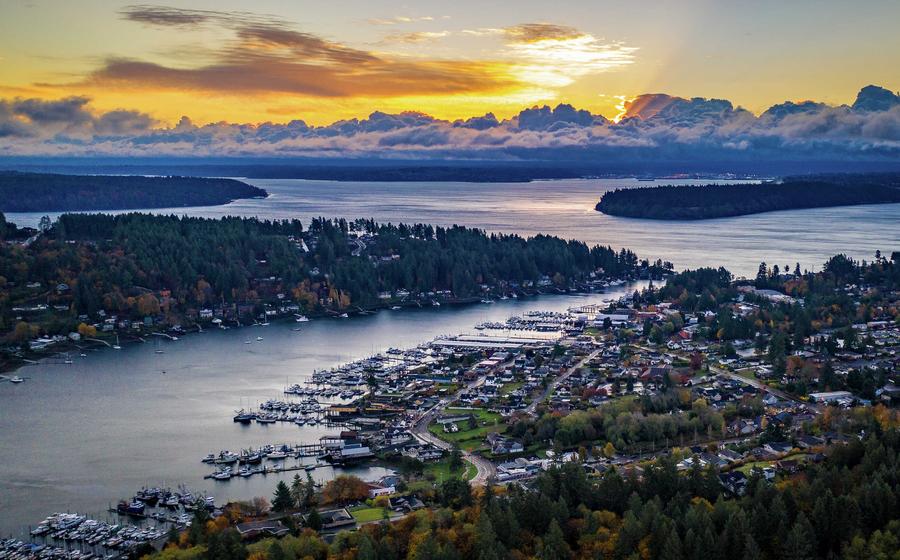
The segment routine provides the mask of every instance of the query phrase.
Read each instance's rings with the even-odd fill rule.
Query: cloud
[[[510,41],[518,43],[531,43],[548,40],[561,41],[573,39],[584,36],[585,34],[573,27],[548,23],[527,23],[505,28],[502,30],[504,34]]]
[[[146,133],[159,123],[144,113],[121,109],[108,112],[98,116],[88,109],[89,98],[82,96],[74,96],[57,100],[27,99],[17,98],[6,100],[0,98],[0,138],[15,139],[33,138],[41,142],[61,138],[93,140],[102,135],[112,135],[119,136]]]
[[[401,43],[412,44],[423,43],[437,40],[448,36],[452,33],[448,31],[439,31],[437,32],[415,32],[392,34],[385,37],[384,41],[390,43]]]
[[[414,17],[410,16],[397,16],[390,18],[370,18],[365,21],[373,25],[386,26],[419,22],[432,22],[439,18],[432,16],[418,16]],[[441,16],[440,19],[449,19],[449,16]]]
[[[880,102],[874,107],[830,106],[814,102],[782,103],[757,116],[724,100],[700,98],[687,99],[661,94],[644,94],[628,102],[624,118],[618,123],[565,104],[527,108],[508,120],[499,120],[492,114],[449,122],[416,111],[393,114],[375,111],[368,118],[342,120],[326,126],[311,126],[299,119],[286,123],[243,124],[222,122],[199,126],[186,117],[173,127],[162,126],[143,112],[121,110],[99,113],[91,109],[90,100],[82,96],[51,100],[13,98],[0,101],[0,155],[249,156],[354,158],[365,157],[516,159],[567,159],[584,156],[593,161],[619,160],[638,161],[668,160],[697,161],[744,159],[770,160],[864,160],[897,161],[900,156],[900,97],[877,92]]]
[[[131,5],[119,12],[125,19],[151,26],[190,28],[212,25],[230,34],[225,43],[206,52],[204,65],[188,65],[112,56],[83,78],[73,83],[39,84],[46,88],[70,91],[77,88],[189,91],[206,91],[221,95],[284,94],[327,98],[362,96],[375,97],[405,95],[495,94],[523,86],[511,71],[511,64],[498,61],[480,61],[445,59],[425,59],[381,54],[353,47],[296,29],[289,23],[274,16],[237,12],[186,9],[147,5]],[[397,41],[419,42],[443,37],[446,32],[420,32],[398,35]],[[407,20],[420,22],[427,16]]]

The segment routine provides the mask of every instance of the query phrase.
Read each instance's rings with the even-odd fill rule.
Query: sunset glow
[[[391,2],[345,2],[333,7],[259,1],[252,12],[224,3],[201,1],[172,5],[141,5],[97,1],[81,3],[12,1],[5,6],[0,29],[0,97],[58,99],[73,96],[89,96],[94,112],[135,108],[163,124],[174,125],[185,114],[196,122],[286,122],[297,117],[316,125],[367,115],[373,111],[421,111],[446,120],[492,113],[505,118],[532,104],[570,103],[613,119],[622,113],[621,98],[657,91],[678,95],[728,98],[755,113],[786,99],[812,98],[837,103],[849,98],[862,83],[900,81],[900,71],[888,53],[900,50],[900,41],[887,24],[899,16],[896,3],[854,14],[855,27],[839,34],[864,32],[879,49],[871,51],[838,50],[806,21],[819,4],[801,2],[782,9],[758,9],[750,16],[734,5],[726,12],[715,4],[702,1],[652,6],[581,3],[550,9],[531,2],[517,3],[514,10],[448,7],[438,2],[418,2],[413,10]],[[776,55],[779,32],[791,25],[795,48],[789,61]],[[816,72],[805,51],[813,58],[828,57],[830,72]]]

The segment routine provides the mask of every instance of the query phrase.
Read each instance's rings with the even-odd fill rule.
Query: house
[[[776,454],[776,455],[788,453],[793,449],[793,445],[789,442],[770,442],[763,446],[764,450],[772,454]]]
[[[346,508],[342,508],[338,509],[318,512],[322,523],[322,528],[326,530],[332,530],[345,528],[356,524],[355,520]]]
[[[736,470],[720,474],[719,477],[720,484],[730,492],[738,496],[742,496],[745,493],[748,480],[746,476],[743,472]]]
[[[393,485],[389,486],[382,486],[374,484],[370,484],[368,492],[369,497],[374,499],[379,496],[385,496],[390,495],[396,493],[396,489]]]
[[[812,449],[810,448],[821,446],[825,444],[825,439],[817,436],[807,435],[798,438],[797,446],[803,449]]]
[[[251,540],[262,537],[281,537],[288,534],[291,531],[279,520],[260,520],[241,523],[237,524],[235,527],[242,540]]]
[[[493,432],[488,434],[486,441],[490,444],[492,454],[497,455],[505,455],[525,452],[523,444],[513,439],[502,436]]]

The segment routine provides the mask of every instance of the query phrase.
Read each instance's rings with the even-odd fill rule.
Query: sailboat
[[[111,347],[116,350],[120,350],[121,348],[120,344],[119,337],[120,336],[116,335],[116,344]]]

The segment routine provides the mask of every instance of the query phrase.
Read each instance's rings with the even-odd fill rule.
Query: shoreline
[[[70,352],[94,351],[112,348],[107,344],[90,340],[81,345],[66,338],[66,342],[60,342],[51,346],[53,350],[37,353],[30,351],[17,361],[3,362],[0,366],[0,378],[6,379],[28,366],[39,365],[45,360],[59,358]],[[399,306],[401,310],[412,309],[424,309],[433,306],[428,299],[424,302],[417,300],[413,302],[385,303],[367,307],[356,306],[355,309],[344,311],[348,318],[369,315]],[[221,328],[211,324],[207,330],[198,322],[172,334],[162,331],[155,331],[121,339],[119,343],[123,348],[126,344],[146,344],[145,337],[162,336],[184,336],[190,334],[201,334],[209,330],[217,330]],[[583,295],[600,292],[612,286],[596,289],[584,285],[578,288],[544,291],[537,289],[532,292],[521,290],[515,291],[515,298],[529,298],[550,295]],[[441,300],[440,306],[450,306],[454,307],[479,304],[488,298],[472,297]],[[323,319],[341,319],[341,311],[325,310],[324,312],[307,315],[310,320]],[[620,282],[619,286],[639,281],[642,278],[614,278],[606,281],[611,282]],[[237,328],[247,328],[259,323],[244,324],[236,321],[237,325],[228,325],[226,329]],[[272,318],[272,321],[287,322],[292,317],[286,315]],[[492,303],[499,300],[496,296],[489,299]],[[58,344],[65,346],[57,349]],[[104,338],[97,335],[100,340]]]

